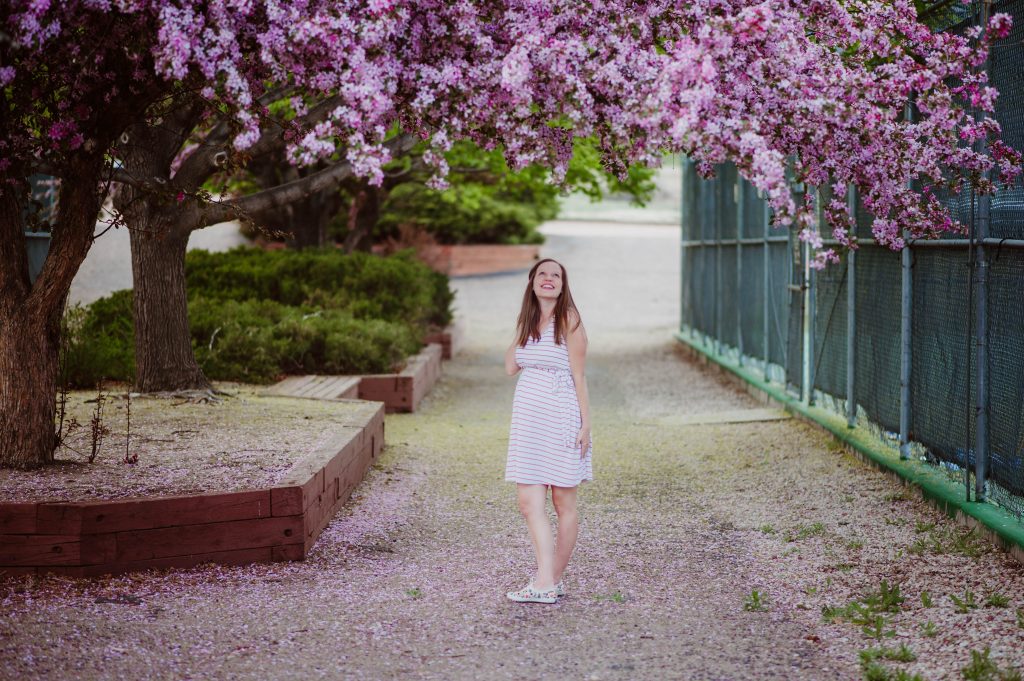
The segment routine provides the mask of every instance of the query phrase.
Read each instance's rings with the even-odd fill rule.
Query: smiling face
[[[557,300],[562,291],[564,278],[561,266],[557,263],[553,261],[545,261],[540,264],[537,269],[533,281],[533,291],[539,300],[547,299],[553,301]]]

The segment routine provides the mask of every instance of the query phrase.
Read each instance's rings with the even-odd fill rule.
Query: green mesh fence
[[[738,352],[745,361],[763,365],[775,381],[785,383],[793,393],[809,387],[804,378],[804,313],[810,316],[810,376],[814,390],[832,397],[833,406],[845,405],[850,390],[846,379],[852,363],[853,397],[859,413],[884,431],[900,431],[902,255],[872,243],[872,217],[858,203],[856,221],[861,246],[854,257],[854,306],[849,309],[850,259],[813,274],[811,305],[805,312],[802,251],[785,230],[768,229],[765,201],[730,167],[719,168],[715,180],[704,181],[688,166],[684,167],[682,278],[682,327],[700,332],[726,354]],[[984,248],[988,274],[987,334],[978,337],[977,273],[963,235],[943,236],[944,246],[913,244],[910,262],[910,332],[909,439],[923,447],[927,458],[963,480],[966,466],[969,480],[975,464],[979,342],[988,349],[988,498],[1024,519],[1024,293],[1024,249],[1018,243],[991,243]],[[996,113],[1008,145],[1024,148],[1024,0],[996,3],[993,11],[1010,12],[1015,18],[1013,33],[993,49],[989,77],[1000,92]],[[1024,241],[1024,183],[999,192],[991,199],[990,237]],[[934,28],[959,32],[969,27],[978,4],[944,3],[929,20]],[[943,203],[973,234],[980,208],[976,196],[940,194]],[[852,321],[854,333],[851,357],[847,329]]]

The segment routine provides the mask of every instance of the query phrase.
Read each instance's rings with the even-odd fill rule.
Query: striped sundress
[[[554,325],[552,321],[538,340],[529,339],[524,347],[517,347],[515,351],[516,362],[522,370],[517,382],[514,399],[505,480],[511,482],[573,487],[593,478],[592,465],[592,442],[588,446],[586,456],[581,458],[579,449],[574,446],[582,423],[578,399],[570,367],[567,343],[556,345],[554,341]]]

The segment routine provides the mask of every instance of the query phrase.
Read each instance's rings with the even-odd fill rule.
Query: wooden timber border
[[[451,359],[460,352],[464,344],[465,336],[465,321],[461,318],[455,318],[450,325],[443,330],[436,332],[427,335],[425,341],[426,344],[436,343],[442,345],[442,359],[447,360]]]
[[[0,576],[24,574],[53,573],[82,577],[129,572],[151,568],[191,567],[203,563],[239,564],[303,559],[340,506],[346,501],[384,445],[384,405],[367,405],[367,415],[341,428],[326,445],[299,460],[279,484],[271,488],[195,495],[78,502],[0,503]]]

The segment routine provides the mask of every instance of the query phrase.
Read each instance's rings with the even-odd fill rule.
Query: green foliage
[[[990,549],[986,542],[978,536],[974,529],[963,531],[960,527],[946,525],[939,528],[932,523],[917,523],[916,530],[921,535],[906,549],[910,554],[922,555],[928,552],[938,555],[949,554],[957,554],[967,557],[977,557],[982,555]]]
[[[413,599],[418,599],[423,596],[423,592],[418,588],[412,588],[405,591],[406,595]]]
[[[923,607],[930,608],[934,606],[933,600],[929,592],[926,590],[921,592],[920,597]]]
[[[826,606],[822,608],[823,619],[827,623],[846,621],[861,627],[861,631],[866,636],[877,640],[894,636],[896,631],[888,627],[890,623],[885,614],[899,612],[905,599],[901,594],[899,584],[890,585],[886,580],[882,580],[878,590],[865,593],[861,599],[852,601],[844,606]]]
[[[406,252],[384,257],[361,253],[344,254],[336,249],[283,250],[271,251],[249,248],[238,248],[224,253],[211,253],[200,250],[189,251],[186,257],[186,273],[189,296],[221,300],[268,300],[292,306],[315,305],[325,308],[346,310],[355,318],[407,322],[424,328],[428,325],[445,326],[451,321],[450,305],[453,299],[446,276],[435,272]]]
[[[794,530],[786,532],[785,539],[788,543],[805,539],[810,537],[823,535],[825,532],[825,525],[819,521],[812,524],[800,526]]]
[[[938,629],[936,625],[933,622],[929,621],[921,625],[921,632],[923,636],[931,638],[937,635]]]
[[[986,647],[983,651],[971,651],[971,662],[960,670],[964,681],[1021,681],[1021,673],[1011,666],[1001,668],[990,657],[990,648]]]
[[[1016,620],[1018,628],[1024,629],[1024,608],[1017,608],[1015,612],[1016,616]]]
[[[915,530],[918,534],[928,532],[934,529],[937,524],[933,522],[929,522],[917,521],[915,524]]]
[[[594,597],[597,601],[608,600],[617,603],[624,603],[627,599],[625,595],[618,591],[613,592],[613,593],[606,595],[599,594]]]
[[[193,347],[198,363],[210,379],[267,383],[286,373],[382,373],[396,369],[405,357],[418,351],[425,330],[449,322],[452,297],[447,278],[405,254],[385,258],[366,254],[345,255],[336,251],[265,251],[254,249],[238,249],[225,253],[190,252],[185,260],[190,285],[189,316]],[[85,307],[72,307],[65,316],[64,375],[72,388],[93,388],[100,378],[133,381],[135,371],[132,291],[124,289]]]
[[[550,182],[550,172],[536,164],[514,172],[507,166],[502,149],[484,150],[468,142],[459,142],[445,155],[451,170],[448,176],[449,188],[442,190],[429,189],[425,184],[426,172],[410,173],[409,180],[394,187],[382,205],[376,229],[376,239],[397,235],[399,225],[409,225],[424,229],[442,244],[485,243],[513,244],[539,243],[543,240],[535,228],[542,222],[556,217],[559,209],[558,197],[564,191]],[[603,170],[597,147],[590,140],[577,140],[574,145],[574,154],[566,174],[566,189],[584,194],[597,201],[607,192],[629,194],[638,204],[647,200],[654,191],[653,170],[640,167],[629,168],[625,179],[621,180]],[[408,158],[393,163],[392,170],[408,169],[411,164]]]
[[[988,607],[1004,608],[1008,606],[1010,601],[1010,598],[998,592],[993,592],[986,598],[985,605]]]
[[[743,608],[744,611],[753,612],[758,612],[765,611],[769,609],[766,603],[765,594],[754,588],[749,595],[744,599]]]
[[[916,656],[904,643],[897,648],[880,647],[876,648],[870,648],[860,651],[859,657],[864,679],[868,681],[924,681],[918,674],[911,675],[904,670],[891,670],[881,664],[879,660],[886,660],[898,662],[911,662],[916,660]]]
[[[776,533],[775,528],[770,524],[765,524],[759,527],[759,531],[767,535],[771,535]]]
[[[418,349],[419,339],[408,325],[377,319],[356,319],[344,310],[318,310],[308,307],[293,307],[270,301],[221,301],[196,298],[189,303],[193,345],[198,363],[209,378],[260,383],[272,382],[282,374],[351,374],[388,372],[398,368],[404,358]]]
[[[954,605],[957,613],[966,614],[969,610],[979,608],[977,601],[976,603],[975,595],[969,588],[965,588],[963,596],[959,597],[955,594],[951,594],[950,598]]]
[[[93,388],[103,379],[130,381],[134,379],[135,367],[134,342],[134,329],[132,313],[132,290],[122,290],[96,301],[87,307],[77,305],[70,307],[64,315],[62,327],[62,355],[60,380],[71,388]]]

